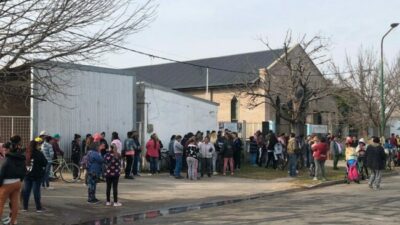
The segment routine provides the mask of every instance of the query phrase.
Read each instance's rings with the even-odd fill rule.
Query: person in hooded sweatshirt
[[[368,183],[370,188],[376,190],[380,190],[380,186],[382,174],[382,170],[386,169],[385,168],[386,156],[384,149],[380,143],[380,139],[377,137],[373,137],[372,139],[373,143],[367,147],[365,155],[366,160],[367,164],[367,167],[370,168],[371,172],[370,178]]]
[[[45,189],[55,189],[52,187],[50,187],[50,183],[49,180],[51,171],[51,167],[53,162],[54,155],[54,151],[52,146],[50,142],[51,142],[52,137],[50,136],[45,136],[44,139],[41,149],[47,161],[47,163],[43,180],[42,181],[42,187]]]
[[[36,207],[36,212],[41,213],[43,209],[41,202],[41,182],[44,176],[47,164],[47,161],[44,155],[40,150],[42,139],[38,137],[31,141],[30,144],[31,157],[28,163],[29,171],[25,178],[24,182],[23,199],[23,209],[27,212],[31,192],[33,189],[33,193]]]
[[[25,161],[26,159],[22,152],[21,137],[16,135],[10,138],[11,145],[10,152],[6,154],[6,158],[0,170],[0,218],[3,213],[4,205],[9,198],[11,202],[11,219],[10,224],[14,225],[16,223],[19,207],[22,182],[26,174],[26,165]]]

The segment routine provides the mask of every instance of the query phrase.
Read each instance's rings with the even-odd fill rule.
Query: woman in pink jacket
[[[159,157],[160,143],[156,133],[152,134],[150,139],[147,143],[146,146],[147,152],[146,154],[148,158],[149,156],[150,166],[150,170],[152,175],[154,175],[157,171],[157,161]]]

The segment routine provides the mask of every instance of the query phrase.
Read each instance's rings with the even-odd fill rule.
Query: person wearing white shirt
[[[198,147],[199,149],[201,160],[201,177],[203,177],[206,170],[207,172],[208,177],[211,177],[212,173],[212,158],[215,151],[215,148],[213,144],[209,142],[211,141],[207,135],[204,139],[204,142],[199,143]]]

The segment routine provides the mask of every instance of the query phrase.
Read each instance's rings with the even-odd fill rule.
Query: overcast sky
[[[318,34],[331,39],[331,48],[329,53],[336,62],[343,63],[346,53],[351,56],[356,55],[361,46],[365,48],[373,48],[378,53],[381,37],[389,29],[392,22],[400,22],[400,0],[330,0],[274,0],[157,0],[159,5],[157,17],[153,23],[143,31],[131,36],[127,41],[126,47],[180,60],[187,60],[266,50],[265,46],[257,39],[261,37],[267,38],[273,47],[281,48],[286,30],[290,29],[295,37],[304,34],[311,36]],[[120,68],[156,64],[165,62],[129,52],[120,52],[122,53],[105,55],[102,65],[115,68]],[[400,52],[400,25],[385,40],[385,56],[392,61]]]

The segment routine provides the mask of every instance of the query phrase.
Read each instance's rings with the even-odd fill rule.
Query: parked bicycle
[[[58,177],[57,174],[58,173],[59,173],[61,178],[64,182],[71,183],[75,182],[80,178],[81,172],[79,166],[71,162],[66,162],[64,158],[62,157],[54,161],[53,162],[53,171],[54,177]],[[74,170],[78,171],[77,172],[77,176],[74,176]]]

